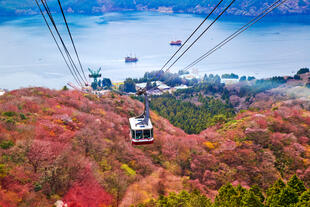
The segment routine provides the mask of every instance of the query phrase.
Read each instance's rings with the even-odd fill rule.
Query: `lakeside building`
[[[181,85],[174,87],[169,90],[169,93],[172,93],[178,90],[180,90],[190,88],[189,86],[185,85]]]
[[[239,82],[239,79],[221,79],[221,83],[224,83],[226,85],[230,85],[235,84]]]
[[[160,81],[156,81],[157,86],[160,90],[165,91],[166,91],[170,89],[170,87],[164,83]],[[147,83],[145,82],[141,83],[136,84],[136,89],[141,88],[145,88]],[[150,83],[153,84],[156,82],[154,81],[152,82]]]
[[[185,89],[190,88],[186,85],[180,85],[173,88],[177,90],[181,89]]]
[[[1,89],[0,90],[0,96],[4,95],[6,92],[5,90]]]
[[[199,75],[191,74],[183,74],[185,75],[181,75],[180,78],[188,80],[191,80],[195,78],[198,79],[200,79],[200,76]]]

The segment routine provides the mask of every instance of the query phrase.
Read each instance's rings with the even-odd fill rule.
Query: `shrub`
[[[3,112],[2,114],[3,116],[12,117],[17,115],[16,112],[10,111],[6,111],[8,112]]]
[[[122,169],[129,175],[135,176],[136,175],[136,171],[135,171],[126,164],[122,164],[121,169]]]
[[[10,140],[4,140],[6,141],[2,141],[0,145],[1,148],[4,149],[8,149],[14,146],[14,142],[13,142]]]
[[[34,187],[34,191],[37,192],[41,190],[42,189],[42,185],[39,183],[35,183]]]
[[[8,173],[8,170],[5,164],[0,164],[0,179],[6,177]]]
[[[22,113],[21,112],[20,117],[22,120],[26,120],[28,118]]]

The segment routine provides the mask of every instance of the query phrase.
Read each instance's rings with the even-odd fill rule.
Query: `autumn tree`
[[[44,168],[44,171],[41,179],[43,191],[46,195],[50,195],[57,194],[62,195],[74,182],[78,181],[82,181],[87,174],[85,172],[85,168],[83,163],[84,159],[71,151],[68,151],[57,157],[55,161],[48,166]]]
[[[110,172],[105,174],[104,179],[104,184],[107,190],[113,195],[114,195],[115,201],[115,205],[119,207],[119,203],[124,195],[129,184],[127,179],[123,172],[119,170],[114,171],[116,172]]]
[[[103,154],[102,156],[103,143],[102,138],[103,134],[101,133],[100,129],[94,121],[91,121],[88,126],[84,127],[81,131],[79,131],[74,140],[75,144],[83,151],[85,157],[91,156],[92,157],[97,161],[101,161]]]
[[[43,166],[42,165],[55,158],[55,156],[52,152],[49,142],[39,140],[35,140],[30,144],[29,148],[27,145],[26,149],[27,153],[28,163],[32,166],[35,173],[37,173],[38,169]]]

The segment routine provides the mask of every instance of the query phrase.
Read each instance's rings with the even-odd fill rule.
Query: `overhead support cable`
[[[70,72],[74,79],[77,83],[78,84],[80,84],[79,80],[77,78],[74,74],[70,66],[69,65],[67,60],[64,55],[62,50],[61,49],[57,40],[47,20],[42,10],[40,5],[39,4],[38,0],[35,0],[36,4],[37,5],[44,20],[52,36],[54,41],[56,44],[59,51],[65,62],[65,63],[67,66]]]
[[[42,3],[49,17],[60,40],[62,44],[66,54],[71,66],[73,69],[74,73],[79,81],[79,82],[82,87],[86,84],[83,80],[83,79],[78,69],[71,56],[69,51],[66,46],[66,45],[63,40],[55,22],[54,18],[53,17],[46,1],[47,0],[41,0]],[[84,82],[84,84],[81,83]]]
[[[68,32],[73,46],[77,59],[79,63],[80,69],[81,70],[84,77],[86,83],[87,83],[87,79],[85,75],[84,70],[79,57],[74,41],[69,27],[67,21],[67,20],[64,13],[60,0],[58,0],[59,7],[60,7],[63,18],[65,22],[66,26]]]
[[[73,70],[77,77],[80,77],[77,79],[81,79],[81,82],[83,82],[83,79],[72,57],[68,49],[67,48],[66,44],[65,44],[57,27],[56,23],[54,19],[47,3],[46,0],[41,0],[42,4],[43,4],[50,19],[54,27],[55,31],[56,31],[61,42],[66,53],[68,58],[71,65],[74,70]]]
[[[176,55],[186,44],[193,36],[200,28],[205,22],[205,21],[209,19],[209,18],[212,14],[219,6],[223,1],[224,0],[221,0],[213,9],[208,15],[196,28],[190,35],[186,40],[172,56],[163,66],[160,70],[163,70],[168,64]]]
[[[210,28],[230,7],[235,1],[236,0],[232,0],[228,6],[221,12],[207,28],[198,36],[195,40],[181,55],[170,65],[166,71],[166,72],[170,70],[170,68],[174,66],[185,53],[200,39]]]
[[[183,69],[185,71],[189,70],[191,68],[209,56],[235,38],[242,33],[248,29],[264,17],[278,7],[287,1],[287,0],[278,0],[275,2],[270,6],[262,12],[257,16],[250,21],[239,29],[224,40],[210,50],[206,53],[201,56]]]

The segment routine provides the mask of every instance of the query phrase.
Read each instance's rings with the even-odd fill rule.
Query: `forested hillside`
[[[181,77],[177,74],[167,73],[160,78],[160,81],[171,87],[169,94],[167,91],[161,95],[157,95],[153,96],[150,105],[151,109],[161,116],[169,120],[171,124],[182,129],[187,133],[192,134],[198,134],[207,128],[216,125],[226,123],[231,120],[240,110],[252,108],[265,109],[278,102],[288,100],[305,97],[309,96],[310,77],[309,68],[302,68],[293,76],[289,76],[283,77],[279,76],[263,79],[257,79],[251,76],[247,77],[243,76],[238,80],[239,76],[235,74],[226,74],[222,80],[219,75],[210,74],[198,79],[194,78],[189,80]],[[150,81],[156,75],[156,71],[149,73],[145,73],[144,77],[139,79],[127,79],[124,84],[128,88],[135,90],[135,83],[147,82],[148,87],[152,85]],[[237,79],[235,83],[224,85],[225,77]],[[179,85],[185,85],[185,89],[180,89],[172,88]],[[133,97],[143,102],[144,98],[134,96]],[[152,87],[155,87],[155,82]]]
[[[303,182],[295,175],[285,184],[280,178],[264,192],[256,185],[252,186],[249,190],[239,185],[234,187],[230,184],[226,184],[219,189],[219,193],[216,197],[214,203],[209,199],[198,191],[186,192],[188,191],[183,191],[179,194],[171,193],[167,196],[162,196],[157,200],[152,199],[146,203],[142,203],[137,206],[142,207],[163,207],[161,206],[170,207],[181,206],[226,207],[253,207],[276,206],[285,206],[306,207],[310,205],[310,189],[306,189]]]
[[[233,108],[230,104],[221,102],[222,100],[206,97],[208,98],[197,97],[197,104],[186,101],[179,100],[172,95],[166,95],[159,97],[154,97],[151,102],[150,105],[153,110],[158,112],[159,115],[168,119],[173,125],[182,129],[187,133],[192,134],[198,134],[202,131],[211,126],[228,121],[233,117],[235,113]]]
[[[57,200],[61,200],[71,206],[127,206],[146,202],[152,199],[166,200],[159,195],[168,196],[170,192],[180,193],[183,189],[189,192],[199,192],[211,200],[215,198],[219,189],[229,183],[247,188],[256,185],[264,192],[280,178],[287,182],[295,173],[308,189],[310,184],[310,113],[309,102],[305,99],[297,99],[277,102],[264,109],[255,108],[239,112],[231,121],[209,128],[197,135],[189,135],[172,125],[165,119],[152,112],[151,115],[154,126],[155,141],[153,145],[136,147],[132,146],[129,139],[129,131],[128,118],[141,113],[143,109],[142,103],[127,96],[121,96],[113,93],[109,93],[100,98],[75,91],[58,91],[41,88],[29,88],[9,92],[0,98],[0,205],[8,207],[23,206],[52,206]],[[290,193],[297,203],[301,198],[306,199],[308,194],[301,196],[301,192],[293,193],[289,188],[285,193]]]
[[[102,0],[98,1],[94,0],[90,1],[82,0],[77,1],[75,0],[62,1],[67,10],[74,13],[93,14],[101,14],[106,12],[115,11],[137,10],[142,11],[150,10],[155,11],[188,13],[201,14],[205,14],[211,11],[212,7],[219,1],[211,0],[204,0],[200,1],[194,0],[121,0]],[[257,14],[269,5],[270,5],[275,1],[271,0],[262,1],[256,0],[237,0],[228,12],[230,14],[252,16]],[[9,1],[0,1],[0,11],[5,11],[5,13],[0,13],[1,16],[18,14],[21,15],[37,13],[37,10],[34,1],[28,0],[23,1],[11,0]],[[289,0],[284,5],[279,7],[274,13],[275,14],[285,15],[290,14],[310,14],[310,2],[306,0]],[[56,5],[56,0],[52,0],[48,2],[52,7]]]

